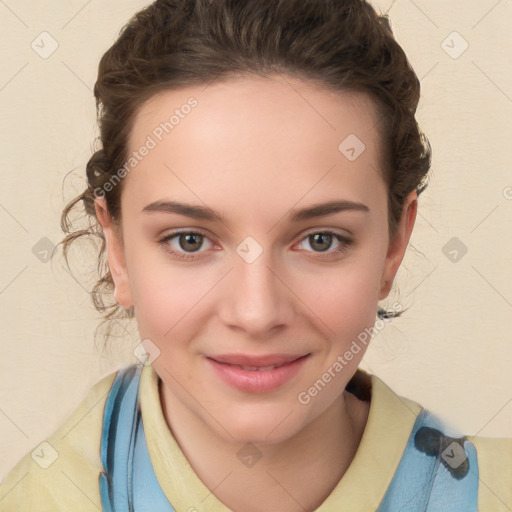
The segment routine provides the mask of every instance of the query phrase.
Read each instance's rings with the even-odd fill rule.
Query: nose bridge
[[[275,269],[271,249],[265,249],[251,237],[247,237],[237,248],[237,254],[234,259],[234,266],[227,284],[229,288],[224,320],[231,325],[235,325],[254,334],[258,331],[266,331],[277,325],[289,322],[292,309],[290,301],[290,295],[279,274]]]

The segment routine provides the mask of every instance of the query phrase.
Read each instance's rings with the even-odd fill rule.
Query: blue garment
[[[159,485],[150,460],[143,428],[142,419],[138,397],[138,393],[142,364],[135,364],[119,371],[114,380],[105,404],[100,453],[101,460],[104,470],[99,477],[100,492],[103,512],[175,512]]]
[[[477,453],[474,444],[462,438],[452,438],[443,433],[443,424],[431,413],[424,408],[417,417],[395,475],[377,512],[478,512],[478,489],[479,479]]]
[[[453,438],[445,435],[443,423],[424,408],[418,416],[409,437],[404,453],[384,498],[376,512],[478,512],[478,471],[477,454],[474,445],[463,437]],[[135,364],[119,371],[114,380],[105,404],[100,455],[104,470],[99,477],[100,493],[104,512],[175,512],[160,486],[152,466],[147,447],[138,397],[139,382],[143,364]]]

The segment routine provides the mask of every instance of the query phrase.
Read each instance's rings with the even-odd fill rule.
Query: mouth
[[[209,356],[208,359],[211,359],[217,363],[229,365],[247,371],[270,371],[311,355],[309,354],[275,354],[260,356],[249,356],[241,354],[230,354],[213,356]]]
[[[299,372],[311,354],[275,354],[264,356],[251,356],[236,354],[205,357],[208,365],[221,380],[240,391],[252,393],[261,393],[274,391],[295,377]]]

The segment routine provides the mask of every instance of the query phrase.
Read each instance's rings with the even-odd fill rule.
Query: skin
[[[414,191],[407,198],[394,238],[388,236],[387,191],[380,167],[378,121],[371,99],[362,93],[335,93],[291,77],[245,77],[210,85],[160,93],[146,102],[136,117],[129,143],[130,152],[139,148],[156,127],[193,95],[199,104],[125,177],[121,201],[122,222],[119,228],[111,220],[103,198],[96,199],[96,211],[107,241],[107,253],[118,303],[127,308],[133,305],[141,339],[149,338],[161,352],[151,364],[162,380],[160,394],[165,420],[193,469],[217,498],[236,512],[313,510],[326,499],[352,462],[367,421],[369,405],[343,390],[365,354],[365,347],[305,406],[296,397],[318,380],[364,329],[374,326],[378,301],[387,296],[406,249],[416,217],[417,197]],[[284,353],[311,354],[299,373],[278,389],[260,394],[236,390],[218,378],[204,356],[225,353],[261,354]],[[225,221],[206,221],[168,213],[141,213],[143,207],[156,200],[172,200],[208,207],[224,215]],[[338,199],[364,203],[370,211],[347,211],[293,223],[285,219],[291,210]],[[367,147],[355,161],[349,161],[338,149],[339,144],[353,132]],[[235,251],[248,235],[255,239],[264,252],[250,264]],[[256,465],[246,468],[235,455],[248,442],[255,444],[263,455]],[[201,233],[205,238],[188,242],[178,236],[164,243],[158,242],[177,228]],[[348,246],[335,237],[317,245],[310,235],[328,229],[353,240]],[[166,246],[182,254],[193,254],[197,259],[181,260],[166,250]]]

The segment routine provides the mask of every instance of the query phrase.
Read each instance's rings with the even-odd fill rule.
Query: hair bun
[[[102,149],[95,152],[91,157],[88,162],[86,166],[86,172],[88,181],[90,187],[95,187],[104,180],[101,179],[108,174],[108,165],[105,154],[105,151]]]

